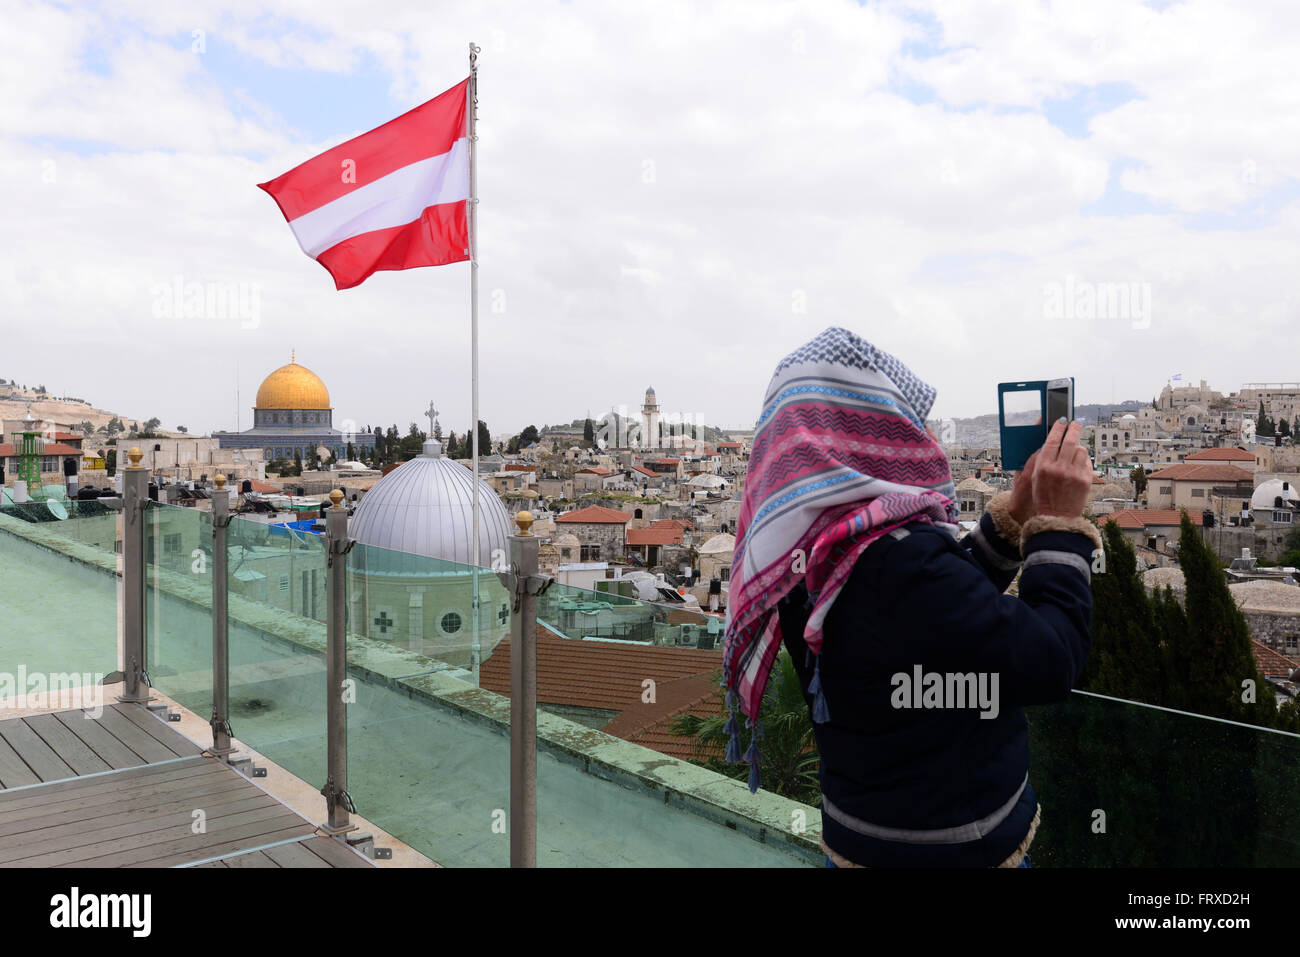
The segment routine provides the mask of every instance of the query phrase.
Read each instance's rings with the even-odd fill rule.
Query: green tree
[[[1260,400],[1255,431],[1256,435],[1270,437],[1274,435],[1275,426],[1267,414],[1262,400]]]
[[[1185,607],[1187,627],[1183,641],[1171,635],[1174,653],[1185,663],[1187,679],[1184,689],[1188,696],[1189,711],[1271,727],[1275,721],[1276,705],[1272,687],[1259,672],[1254,658],[1247,622],[1231,594],[1218,556],[1185,511],[1181,521],[1179,559],[1185,582]],[[1253,682],[1256,701],[1243,700],[1245,682]]]
[[[1136,468],[1131,471],[1130,475],[1130,479],[1133,485],[1135,498],[1139,500],[1145,493],[1148,485],[1147,474],[1143,466],[1139,463]]]
[[[594,442],[595,437],[594,430],[594,426],[592,421],[589,417],[585,420],[583,437],[585,442],[589,444]]]
[[[355,461],[355,451],[353,442],[349,441],[346,445],[346,454],[348,461]]]
[[[1149,600],[1139,572],[1134,548],[1114,521],[1108,521],[1102,531],[1105,572],[1092,576],[1093,605],[1090,629],[1090,652],[1080,685],[1094,692],[1127,699],[1154,702],[1163,697],[1163,687],[1158,686],[1163,664]]]
[[[294,453],[292,470],[291,474],[300,476],[302,472],[303,463],[300,449],[295,449]]]
[[[774,665],[759,711],[763,734],[759,742],[761,785],[764,790],[815,806],[820,806],[821,796],[818,775],[819,763],[812,723],[796,671],[788,653],[782,649]],[[729,735],[726,729],[730,712],[723,703],[718,714],[707,718],[685,714],[673,721],[673,734],[696,737],[694,762],[735,779],[748,780],[749,765],[727,763],[725,756]],[[741,753],[747,753],[753,733],[738,711]],[[720,672],[714,676],[720,682]]]
[[[458,443],[458,440],[455,432],[451,431],[448,436],[446,448],[446,453],[449,458],[454,458],[461,457],[462,453]]]
[[[488,427],[484,420],[478,420],[478,446],[480,456],[492,454],[493,445]],[[465,435],[465,444],[462,452],[462,456],[472,456],[472,431],[467,431]]]
[[[1283,437],[1287,437],[1291,435],[1291,428],[1287,419],[1284,417],[1279,420],[1276,429],[1276,434]]]
[[[188,434],[188,430],[187,426],[183,425],[178,425],[176,429],[179,432],[183,434]]]

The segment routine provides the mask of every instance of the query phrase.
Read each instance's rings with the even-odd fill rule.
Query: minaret
[[[657,448],[659,444],[659,434],[660,412],[655,392],[653,387],[648,387],[645,394],[645,398],[642,410],[642,446],[648,448]]]

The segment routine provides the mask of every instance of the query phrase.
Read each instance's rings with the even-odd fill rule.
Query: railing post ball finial
[[[531,536],[530,528],[534,521],[533,515],[528,510],[520,510],[515,517],[515,522],[519,529],[519,536]]]
[[[216,487],[222,490],[225,486],[228,478],[222,474],[217,474],[214,479]]]
[[[338,489],[334,489],[328,495],[333,507],[339,507],[344,498],[344,494],[342,490]]]
[[[131,468],[141,468],[140,463],[143,457],[143,452],[137,447],[132,447],[127,454]]]

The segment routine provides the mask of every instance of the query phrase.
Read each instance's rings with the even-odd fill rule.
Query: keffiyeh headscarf
[[[958,508],[946,454],[924,426],[937,392],[898,361],[845,329],[830,328],[782,360],[773,375],[755,431],[738,524],[727,611],[723,672],[730,710],[728,761],[741,761],[736,707],[739,703],[754,733],[744,760],[750,763],[750,791],[759,788],[759,708],[782,640],[775,604],[803,580],[813,603],[804,634],[810,653],[820,660],[823,622],[861,553],[876,539],[909,522],[920,520],[942,524],[955,534]],[[813,720],[829,721],[817,662],[810,691],[814,696]]]

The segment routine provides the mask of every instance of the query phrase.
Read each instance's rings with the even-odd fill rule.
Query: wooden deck
[[[0,867],[374,867],[373,861],[330,838],[317,836],[315,825],[222,761],[202,753],[200,748],[139,705],[111,704],[97,717],[73,710],[0,721]]]

